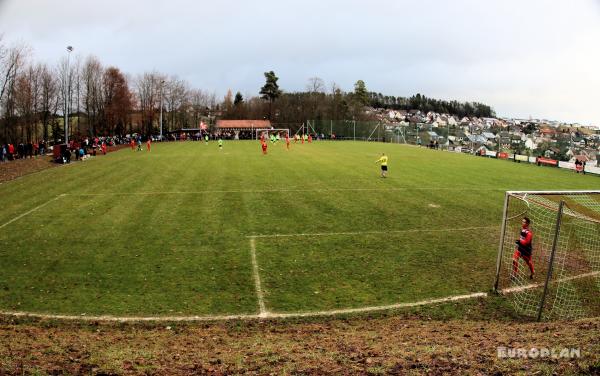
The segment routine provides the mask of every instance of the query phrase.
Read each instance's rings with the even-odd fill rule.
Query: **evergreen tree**
[[[272,117],[272,105],[275,100],[281,95],[281,91],[278,86],[277,82],[279,78],[275,74],[272,70],[264,73],[266,81],[265,85],[260,89],[261,98],[267,100],[269,103],[269,119],[273,118]]]
[[[236,107],[240,104],[242,104],[244,100],[242,94],[238,91],[235,96],[234,102],[233,103]]]
[[[362,105],[366,105],[369,104],[369,94],[366,88],[365,82],[363,80],[359,80],[355,83],[354,88],[354,95],[355,99],[358,103]]]

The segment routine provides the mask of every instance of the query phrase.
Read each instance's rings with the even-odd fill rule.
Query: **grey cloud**
[[[597,61],[600,57],[593,49],[573,49],[583,36],[600,32],[598,1],[586,0],[563,2],[500,0],[487,1],[459,0],[451,2],[430,0],[318,1],[263,0],[210,2],[206,1],[81,1],[5,0],[0,3],[0,30],[11,40],[19,38],[31,44],[35,51],[35,58],[53,62],[65,55],[64,46],[72,44],[79,55],[95,54],[105,65],[115,65],[133,75],[154,69],[186,79],[194,86],[224,94],[228,88],[245,93],[256,93],[263,82],[262,72],[273,69],[280,77],[281,86],[288,91],[303,90],[309,77],[319,76],[329,83],[334,81],[349,91],[356,79],[363,79],[371,90],[393,95],[410,95],[417,92],[456,99],[487,101],[505,115],[521,115],[526,107],[533,109],[541,116],[563,116],[559,110],[520,93],[540,90],[549,78],[564,77],[564,65],[570,55],[576,54],[578,59]],[[600,122],[600,110],[582,108],[572,111],[575,120]],[[561,79],[561,85],[570,85],[569,79]],[[509,95],[519,96],[518,106]]]

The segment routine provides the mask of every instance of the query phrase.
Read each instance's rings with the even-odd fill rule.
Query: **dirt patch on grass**
[[[0,163],[0,183],[16,179],[16,178],[47,169],[58,166],[58,164],[53,163],[51,156],[37,156],[39,157],[22,159]]]
[[[45,155],[32,158],[19,159],[2,163],[0,163],[0,184],[11,180],[47,169],[61,166],[60,164],[54,163],[51,155]],[[128,145],[119,145],[107,148],[107,152],[114,152],[128,147]],[[77,162],[73,156],[72,163]],[[102,155],[101,152],[96,155]]]
[[[269,321],[150,326],[146,325],[66,325],[49,322],[15,323],[5,318],[0,327],[0,374],[58,373],[117,374],[282,374],[293,373],[318,375],[339,374],[523,374],[600,373],[600,319],[589,319],[573,322],[531,323],[516,322],[446,321],[427,320],[421,317],[392,316],[325,320],[321,322],[280,322]],[[561,349],[576,347],[581,349],[581,357],[573,359],[501,359],[497,357],[497,346],[521,348],[542,347]]]

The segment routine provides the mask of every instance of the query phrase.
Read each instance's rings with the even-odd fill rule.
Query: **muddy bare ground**
[[[19,159],[10,161],[4,163],[0,162],[0,183],[6,182],[27,175],[47,169],[60,166],[62,165],[53,162],[51,155],[45,155],[43,156],[39,156],[32,158]],[[108,147],[107,152],[113,152],[128,147],[128,145],[119,145],[112,147]],[[74,156],[72,162],[76,162]]]
[[[9,318],[0,320],[0,374],[151,374],[178,375],[201,374],[305,374],[316,375],[341,374],[600,374],[600,318],[568,322],[535,323],[529,322],[491,322],[464,320],[437,320],[405,315],[401,316],[326,319],[319,322],[294,322],[276,321],[179,324],[163,325],[101,324],[70,324],[39,321],[33,322],[15,322]],[[581,356],[571,359],[502,359],[497,356],[499,346],[518,348],[544,347],[549,349],[578,348]]]
[[[5,182],[33,173],[46,169],[58,166],[58,164],[52,162],[51,156],[39,156],[31,159],[29,158],[16,160],[3,163],[0,162],[0,183]]]

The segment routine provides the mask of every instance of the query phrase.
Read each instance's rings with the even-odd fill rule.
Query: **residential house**
[[[532,150],[536,149],[538,146],[538,142],[537,144],[533,137],[527,137],[527,138],[525,141],[525,146],[527,149]]]

